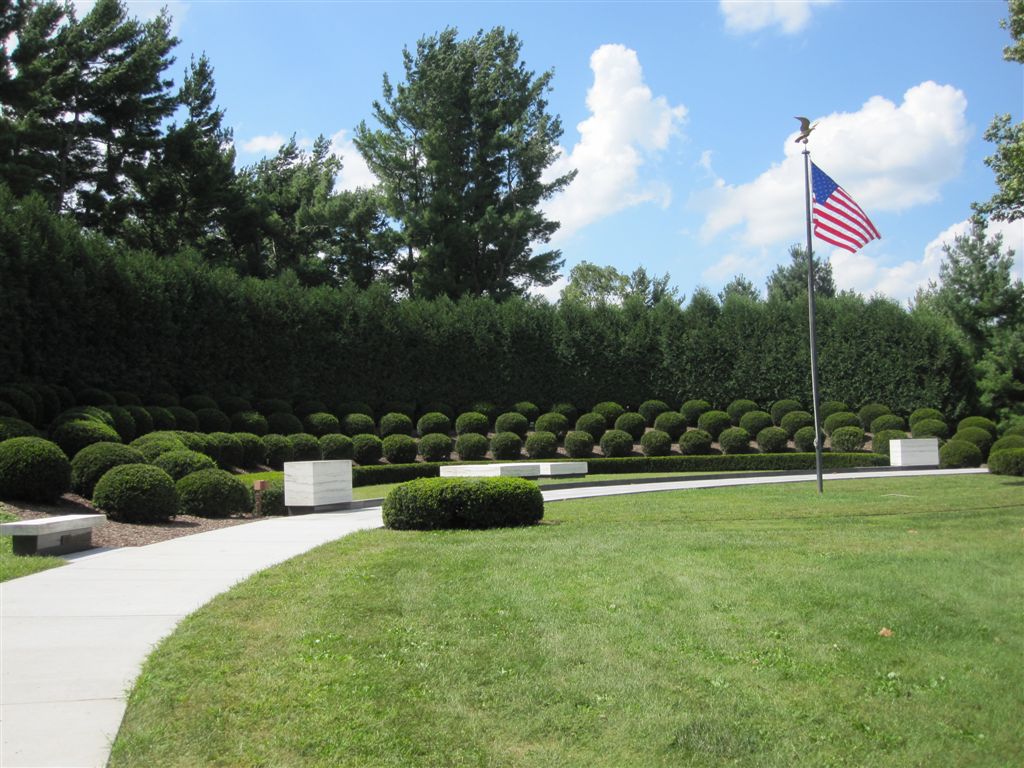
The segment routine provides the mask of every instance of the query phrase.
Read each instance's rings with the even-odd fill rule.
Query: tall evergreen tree
[[[790,247],[789,253],[791,261],[789,265],[778,265],[767,280],[767,299],[787,301],[807,296],[807,253],[805,247],[795,244]],[[834,297],[836,292],[831,263],[822,261],[814,255],[814,285],[815,295],[821,297]]]

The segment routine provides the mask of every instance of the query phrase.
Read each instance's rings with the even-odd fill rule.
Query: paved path
[[[352,532],[381,526],[380,507],[356,511],[268,519],[136,548],[125,548],[70,558],[69,565],[0,584],[0,767],[32,766],[104,766],[125,710],[127,693],[149,651],[185,617],[228,588],[256,572]],[[547,501],[636,493],[751,484],[813,481],[813,476],[794,476],[681,481],[551,490],[543,493]],[[825,475],[827,481],[936,474],[926,470]]]

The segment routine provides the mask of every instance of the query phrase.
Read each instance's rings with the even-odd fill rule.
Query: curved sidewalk
[[[267,519],[141,547],[94,552],[72,557],[68,565],[0,584],[0,767],[39,766],[104,766],[125,710],[127,693],[148,654],[181,620],[220,593],[254,573],[353,532],[381,526],[381,509],[377,506],[355,511]],[[801,475],[637,483],[609,486],[553,489],[543,492],[546,501],[699,488],[787,482],[812,482],[815,476]],[[986,470],[913,470],[824,475],[827,481],[981,472]]]

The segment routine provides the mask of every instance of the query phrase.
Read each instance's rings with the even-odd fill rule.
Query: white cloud
[[[270,135],[259,135],[241,143],[241,148],[244,152],[256,154],[264,154],[276,152],[288,139],[278,132]]]
[[[556,279],[552,285],[543,287],[541,286],[533,286],[528,290],[531,295],[543,298],[553,304],[558,302],[560,297],[561,292],[568,284],[568,278],[563,276]]]
[[[812,159],[855,198],[869,215],[884,211],[898,211],[938,199],[942,185],[960,173],[970,132],[965,116],[967,101],[962,90],[928,81],[907,90],[900,105],[878,95],[871,98],[855,113],[835,113],[820,118],[811,139]],[[707,240],[734,228],[741,227],[740,239],[744,244],[762,246],[799,239],[804,226],[802,145],[794,143],[796,130],[784,142],[784,158],[751,182],[733,186],[718,178],[714,186],[695,198],[693,203],[707,211],[701,234]]]
[[[335,182],[335,191],[352,190],[376,186],[379,181],[370,169],[354,144],[351,138],[346,138],[348,132],[343,129],[331,136],[332,152],[342,158],[343,168]]]
[[[725,18],[727,30],[738,33],[754,32],[777,24],[785,33],[792,34],[798,32],[806,26],[810,19],[812,6],[830,5],[835,0],[720,0],[719,7]]]
[[[671,106],[665,97],[655,97],[643,80],[643,73],[636,52],[621,45],[602,45],[591,55],[590,66],[594,73],[594,81],[586,97],[591,116],[578,125],[580,139],[570,151],[560,147],[559,156],[544,176],[549,180],[575,168],[579,174],[568,188],[546,204],[546,216],[562,224],[555,238],[562,239],[593,222],[626,208],[647,202],[668,206],[672,192],[666,184],[641,181],[640,170],[650,156],[666,147],[685,119],[687,111],[684,106]]]
[[[767,274],[766,268],[769,263],[767,259],[730,253],[723,257],[703,271],[701,276],[703,280],[713,285],[723,285],[734,277],[741,274],[756,284],[762,283]]]

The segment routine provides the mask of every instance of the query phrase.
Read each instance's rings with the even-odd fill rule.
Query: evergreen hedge
[[[539,487],[534,483],[521,478],[431,478],[411,481],[391,490],[383,502],[383,516],[385,528],[429,530],[453,528],[487,528],[535,524],[543,518],[544,501]]]

